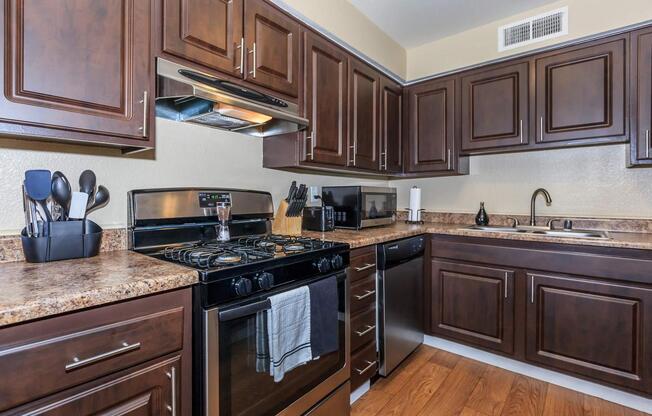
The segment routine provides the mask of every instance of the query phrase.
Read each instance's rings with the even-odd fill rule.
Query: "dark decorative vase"
[[[489,225],[489,218],[485,210],[484,206],[484,202],[480,202],[480,209],[477,214],[475,218],[475,221],[476,225],[485,226]]]

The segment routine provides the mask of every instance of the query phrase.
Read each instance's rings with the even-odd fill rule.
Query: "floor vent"
[[[533,43],[542,41],[564,35],[568,33],[568,7],[555,10],[502,26],[498,28],[498,50],[503,51],[516,48]]]

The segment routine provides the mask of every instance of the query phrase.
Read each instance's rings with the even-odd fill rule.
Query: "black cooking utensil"
[[[307,188],[305,184],[301,184],[297,192],[293,206],[292,213],[292,217],[298,216],[300,212],[301,200],[307,192]]]
[[[290,192],[288,202],[288,206],[286,210],[286,217],[292,216],[291,215],[291,210],[296,197],[297,191],[296,185],[294,185],[290,188]]]
[[[86,170],[81,173],[79,180],[79,186],[80,192],[83,192],[89,195],[88,200],[87,207],[93,204],[94,199],[96,190],[96,177],[95,173],[91,170]]]
[[[289,203],[296,189],[296,181],[292,181],[291,185],[288,192],[288,196],[285,200]]]
[[[25,172],[25,179],[24,184],[27,195],[34,201],[40,205],[45,215],[48,222],[52,222],[52,217],[47,205],[47,201],[50,196],[51,190],[51,172],[48,170],[43,170],[29,170]]]
[[[52,174],[51,188],[51,192],[53,200],[62,207],[63,211],[63,220],[67,220],[69,211],[72,194],[71,186],[68,180],[63,173],[57,171]]]
[[[110,194],[108,189],[102,185],[97,188],[97,192],[95,194],[95,198],[93,204],[87,209],[86,214],[87,215],[94,211],[95,211],[107,205],[110,199]]]

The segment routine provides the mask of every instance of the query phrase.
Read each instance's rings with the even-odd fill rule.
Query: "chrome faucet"
[[[552,201],[551,197],[548,191],[543,188],[538,188],[540,189],[535,190],[531,197],[530,218],[530,226],[536,226],[536,219],[535,208],[537,196],[541,193],[545,198],[547,207],[551,205]]]

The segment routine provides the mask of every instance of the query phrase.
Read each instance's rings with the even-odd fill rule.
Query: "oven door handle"
[[[235,308],[219,312],[219,318],[220,322],[232,321],[243,317],[255,314],[255,313],[270,309],[271,307],[271,303],[269,299],[261,301]]]
[[[268,298],[264,300],[221,311],[218,314],[220,323],[238,319],[255,314],[255,313],[267,310],[271,308],[271,302]],[[336,276],[336,280],[339,282],[347,278],[345,273],[339,273],[341,274],[326,276],[325,278]],[[321,278],[314,281],[322,280]]]

